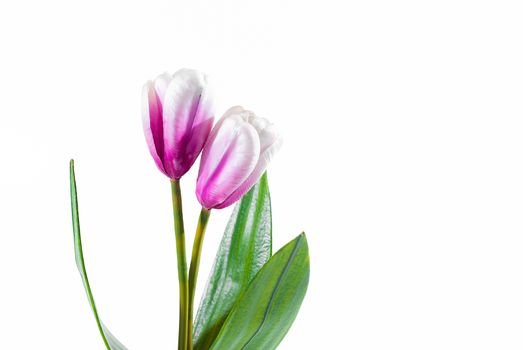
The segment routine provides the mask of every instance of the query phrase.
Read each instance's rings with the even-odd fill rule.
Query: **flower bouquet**
[[[270,122],[241,107],[231,107],[213,127],[214,114],[213,101],[206,75],[194,70],[182,69],[173,75],[163,74],[144,85],[142,111],[145,136],[150,152],[159,170],[170,179],[179,281],[179,317],[178,350],[251,350],[258,349],[269,350],[277,348],[294,321],[305,295],[309,279],[309,254],[305,234],[301,234],[272,255],[272,213],[266,169],[271,159],[281,145],[281,138]],[[208,221],[213,210],[227,207],[234,204],[235,208],[228,223],[199,307],[195,314],[194,305],[201,251]],[[78,207],[78,198],[73,159],[70,163],[70,189],[76,262],[101,336],[106,348],[110,350],[128,349],[109,330],[101,320],[89,282],[83,254]],[[189,267],[187,261],[180,180],[196,161],[201,152],[200,163],[195,196],[202,206],[196,230]]]

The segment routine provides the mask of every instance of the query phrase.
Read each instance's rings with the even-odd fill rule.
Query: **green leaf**
[[[307,240],[303,233],[275,254],[259,272],[231,311],[218,336],[212,345],[210,350],[271,350],[277,347],[291,326],[297,314],[305,295],[309,279],[309,258]]]
[[[196,317],[194,329],[194,350],[207,350],[215,339],[234,304],[257,273],[269,259],[272,253],[272,238],[271,205],[267,177],[265,173],[260,180],[241,200],[236,206],[226,228],[221,244]]]
[[[100,320],[91,289],[88,278],[84,261],[83,251],[80,231],[80,227],[78,205],[78,201],[74,167],[74,161],[70,160],[70,180],[71,202],[74,240],[74,245],[76,264],[82,279],[82,281],[88,297],[90,305],[93,311],[99,331],[103,339],[105,345],[108,350],[128,350],[123,344],[119,342]]]

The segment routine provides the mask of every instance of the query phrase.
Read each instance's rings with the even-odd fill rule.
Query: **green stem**
[[[188,346],[188,340],[187,335],[190,328],[188,315],[189,308],[187,270],[184,226],[183,219],[181,193],[179,180],[173,178],[171,182],[172,202],[173,206],[174,226],[176,241],[178,272],[180,302],[179,319],[179,327],[178,350],[186,350]]]
[[[206,228],[210,214],[210,210],[203,208],[202,207],[199,219],[194,241],[193,245],[191,261],[189,273],[189,301],[188,318],[189,322],[188,335],[188,350],[192,350],[193,346],[192,342],[193,320],[194,301],[196,285],[200,261],[201,252]]]

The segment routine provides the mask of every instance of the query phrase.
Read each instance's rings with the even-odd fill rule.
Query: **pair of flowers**
[[[214,126],[214,105],[206,75],[194,70],[182,69],[172,75],[164,74],[145,84],[143,91],[143,124],[148,147],[158,168],[170,179],[176,244],[179,290],[179,317],[178,350],[209,349],[275,349],[292,324],[306,291],[309,273],[308,250],[304,234],[300,235],[272,257],[272,227],[270,221],[270,201],[266,179],[260,179],[272,157],[281,145],[281,138],[271,123],[240,107],[231,107]],[[195,331],[194,301],[203,242],[211,209],[227,207],[244,197],[233,214],[225,234],[217,256],[218,267],[209,280],[211,293],[206,295],[198,314]],[[76,262],[103,340],[107,350],[126,349],[109,331],[100,320],[88,279],[83,257],[74,164],[71,159],[70,169],[71,202]],[[180,179],[194,164],[201,152],[201,157],[196,189],[197,197],[202,206],[194,238],[189,267],[187,260]],[[237,224],[251,215],[259,218],[248,224]],[[250,195],[244,196],[258,181],[259,185]],[[278,307],[272,307],[277,300]]]
[[[197,197],[201,205],[207,209],[227,207],[237,201],[255,184],[266,169],[270,160],[281,145],[281,137],[270,122],[239,106],[229,108],[213,128],[214,108],[212,93],[206,76],[197,70],[181,69],[173,75],[163,74],[145,84],[143,91],[143,103],[142,108],[143,124],[147,143],[151,154],[160,171],[173,180],[179,180],[191,167],[202,152],[196,188]]]

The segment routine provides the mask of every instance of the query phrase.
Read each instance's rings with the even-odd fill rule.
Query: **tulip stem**
[[[171,187],[174,222],[174,226],[176,241],[177,259],[178,271],[180,307],[179,312],[179,325],[178,348],[180,350],[186,350],[188,346],[188,339],[189,319],[188,315],[189,307],[188,298],[189,294],[187,274],[187,266],[184,229],[180,183],[178,179],[171,179]]]
[[[205,233],[210,214],[210,210],[206,209],[202,207],[195,236],[192,250],[192,254],[189,273],[189,303],[188,318],[189,322],[188,337],[188,348],[186,349],[192,350],[193,346],[192,342],[193,320],[194,301],[196,285],[200,261],[201,252]]]

